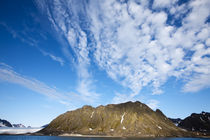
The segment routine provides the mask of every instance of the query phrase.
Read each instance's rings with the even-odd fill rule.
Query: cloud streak
[[[88,41],[88,35],[84,28],[88,28],[86,24],[82,26],[78,24],[80,20],[77,14],[81,11],[81,14],[84,14],[84,10],[79,7],[83,5],[76,1],[54,1],[48,5],[47,1],[39,1],[38,0],[37,5],[43,11],[47,13],[45,13],[51,23],[54,30],[58,33],[57,37],[59,41],[63,44],[68,44],[63,46],[64,47],[63,51],[65,56],[70,60],[68,61],[72,61],[72,57],[70,57],[70,54],[74,56],[74,62],[73,62],[77,71],[78,79],[78,83],[76,88],[76,92],[77,92],[82,95],[83,95],[83,99],[88,101],[89,102],[96,102],[96,98],[97,100],[99,96],[99,94],[94,91],[94,81],[90,72],[89,73],[90,57],[89,59],[90,51],[90,45]],[[66,43],[62,42],[66,41]]]
[[[79,71],[78,74],[81,79],[88,80],[92,78],[88,68],[92,60],[96,64],[103,70],[105,70],[108,76],[125,87],[132,89],[129,97],[131,99],[140,93],[143,88],[147,86],[152,87],[153,94],[162,94],[161,86],[165,84],[170,77],[174,77],[185,82],[182,92],[194,92],[210,86],[209,82],[210,68],[210,45],[209,31],[210,29],[208,20],[210,11],[209,10],[210,4],[209,0],[192,0],[188,2],[180,4],[178,0],[168,1],[162,1],[155,0],[153,4],[145,0],[139,2],[133,1],[114,1],[116,0],[102,1],[95,0],[89,1],[71,1],[55,0],[50,2],[42,1],[38,1],[37,4],[41,11],[46,14],[54,29],[63,35],[71,49],[74,53],[77,59],[77,67]],[[84,95],[90,91],[87,89]],[[84,82],[88,84],[93,82]],[[116,100],[121,100],[116,98]]]
[[[46,84],[35,79],[29,78],[19,74],[20,73],[15,72],[11,67],[5,67],[5,65],[0,65],[0,80],[11,83],[16,84],[17,84],[24,87],[41,94],[51,98],[54,99],[58,99],[63,98],[62,95],[53,88],[47,85]]]
[[[33,78],[27,77],[18,73],[14,71],[12,67],[4,63],[0,63],[0,81],[6,82],[19,85],[28,89],[35,92],[45,96],[58,102],[64,105],[75,108],[75,106],[79,105],[82,103],[80,102],[92,103],[97,97],[98,96],[93,97],[89,95],[84,96],[81,92],[77,93],[69,92],[61,92],[57,90],[59,89],[50,86],[40,81]],[[85,90],[85,88],[84,88],[80,90]],[[88,94],[87,91],[86,94]]]
[[[11,34],[13,38],[19,39],[20,41],[29,45],[32,46],[36,47],[44,56],[49,56],[51,59],[52,60],[60,63],[61,66],[65,65],[64,64],[64,60],[60,57],[56,56],[51,53],[45,51],[39,47],[38,48],[39,44],[38,46],[39,42],[37,40],[32,37],[31,38],[29,32],[31,33],[35,32],[33,30],[27,31],[23,30],[21,31],[17,31],[8,26],[6,23],[0,22],[0,26],[1,25]],[[44,33],[43,35],[41,32],[39,36],[46,38],[47,37],[44,37]]]
[[[53,60],[59,63],[60,63],[61,66],[65,65],[64,64],[64,60],[63,59],[52,54],[48,52],[42,51],[44,50],[39,49],[41,53],[45,56],[48,56]]]

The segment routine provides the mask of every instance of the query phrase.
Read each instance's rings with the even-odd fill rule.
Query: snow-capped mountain
[[[22,124],[13,124],[13,127],[20,128],[27,128]]]
[[[1,120],[0,118],[0,127],[12,127],[12,125],[9,121],[5,120]]]
[[[27,128],[22,124],[11,124],[9,121],[0,119],[0,127],[9,127],[22,128]]]

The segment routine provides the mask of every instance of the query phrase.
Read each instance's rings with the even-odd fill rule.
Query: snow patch
[[[126,129],[124,125],[123,127],[124,131]]]
[[[125,112],[124,113],[121,117],[121,125],[124,119],[125,113]]]
[[[92,128],[89,128],[90,131],[92,131]]]
[[[110,129],[110,131],[114,131],[114,129]]]
[[[6,127],[1,121],[0,123],[0,127]]]
[[[158,128],[161,129],[163,128],[157,125]]]
[[[94,111],[93,111],[90,118],[92,118],[94,114]]]
[[[204,122],[205,122],[202,118],[201,116],[200,119],[200,120]]]
[[[202,112],[202,115],[206,115],[206,112]]]
[[[208,117],[209,122],[210,121],[210,117]]]

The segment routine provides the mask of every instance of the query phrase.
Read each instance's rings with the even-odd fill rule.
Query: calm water
[[[210,140],[210,139],[196,138],[152,138],[154,139],[148,138],[144,138],[146,139],[142,138],[141,139],[139,138],[88,138],[72,137],[64,137],[48,136],[5,136],[1,135],[0,138],[0,140]]]

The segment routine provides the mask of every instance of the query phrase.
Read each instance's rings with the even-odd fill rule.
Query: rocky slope
[[[39,132],[46,135],[58,135],[66,133],[71,134],[97,135],[116,136],[122,136],[153,137],[163,137],[170,136],[168,137],[187,136],[192,135],[175,126],[160,110],[154,111],[144,104],[137,102],[126,102],[128,103],[116,104],[112,104],[105,106],[101,106],[94,108],[90,106],[85,106],[81,108],[74,111],[70,111],[63,114],[59,116],[50,123],[47,127]]]
[[[181,121],[178,126],[187,130],[190,131],[205,132],[210,133],[210,113],[204,112],[203,112],[199,114],[194,113],[190,115],[192,116],[190,116]]]

